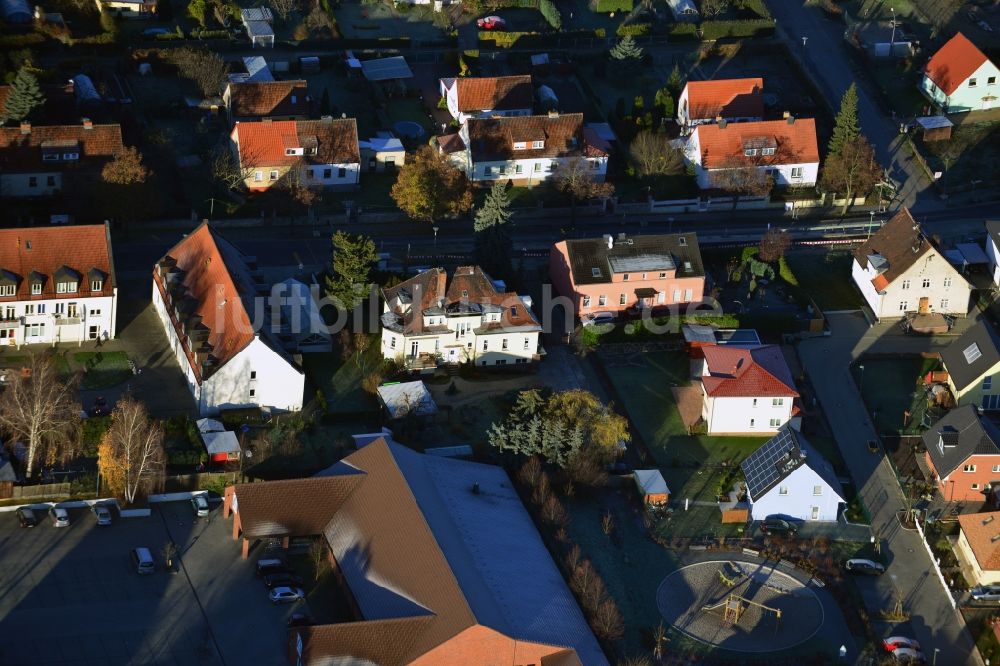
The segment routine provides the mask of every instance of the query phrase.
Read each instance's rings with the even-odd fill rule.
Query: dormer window
[[[42,292],[42,285],[39,281],[31,284],[31,295],[40,295]]]
[[[681,246],[686,246],[687,242],[686,237],[682,236],[678,238],[678,245]]]
[[[305,154],[310,155],[316,155],[317,153],[317,148],[315,147],[312,147],[305,149]]]
[[[79,159],[79,152],[68,152],[62,154],[62,159],[68,161],[74,161]]]
[[[513,145],[513,150],[525,150],[527,146],[526,142],[521,141],[523,142],[514,142]]]
[[[91,292],[100,292],[103,287],[103,280],[91,280]]]
[[[58,161],[61,156],[57,153],[43,153],[42,159],[47,162]]]
[[[296,103],[297,105],[297,96],[295,95],[291,95],[290,98],[291,104],[295,105]]]
[[[60,294],[69,293],[75,293],[79,287],[77,282],[61,282],[57,282],[57,287],[56,292]]]
[[[285,156],[294,156],[303,154],[303,148],[285,148]]]
[[[601,277],[601,271],[599,268],[593,267],[592,270],[592,277]]]
[[[534,140],[536,141],[532,141],[532,148],[535,149],[540,149],[544,148],[544,141],[542,140]]]
[[[773,147],[766,147],[761,150],[761,154],[765,156],[770,156],[775,154],[776,149]]]
[[[0,296],[14,296],[15,294],[16,285],[12,284],[0,284]]]
[[[512,306],[511,309],[511,317],[515,319],[518,315],[518,310],[517,306]]]

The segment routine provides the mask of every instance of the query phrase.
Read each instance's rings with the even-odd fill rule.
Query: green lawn
[[[786,259],[801,288],[811,296],[821,310],[848,310],[860,308],[862,299],[851,278],[852,255],[848,252],[840,251],[803,251],[786,254]]]
[[[401,121],[411,121],[419,123],[427,132],[434,131],[427,110],[419,99],[402,98],[400,99],[392,99],[386,105],[385,110],[391,124]]]
[[[362,365],[366,371],[377,367],[381,360],[377,337],[367,352],[364,363],[359,365],[352,360],[344,362],[338,352],[306,354],[303,358],[306,374],[313,386],[313,390],[322,390],[327,403],[327,414],[355,414],[374,411],[378,408],[375,398],[362,389],[363,374]]]
[[[862,395],[868,410],[876,412],[876,427],[879,434],[891,433],[917,434],[926,429],[920,424],[927,409],[923,389],[917,385],[921,377],[939,365],[937,360],[912,356],[896,358],[862,358],[859,364],[852,366],[852,373],[861,388]],[[911,417],[904,423],[904,411],[910,411]]]
[[[121,383],[132,377],[132,371],[129,366],[127,354],[123,352],[77,352],[73,354],[73,364],[83,372],[81,379],[81,388],[85,390],[94,390],[110,387]]]

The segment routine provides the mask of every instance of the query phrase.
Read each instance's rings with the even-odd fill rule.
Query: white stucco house
[[[842,487],[830,463],[820,456],[800,432],[786,425],[771,439],[744,460],[740,465],[746,481],[751,520],[764,520],[772,516],[808,521],[837,521],[841,505],[846,502]]]
[[[540,360],[544,353],[538,341],[542,328],[531,309],[530,298],[506,291],[477,266],[461,266],[456,269],[449,284],[446,270],[434,267],[393,287],[383,290],[384,305],[382,317],[381,353],[384,358],[402,360],[410,370],[431,371],[440,365],[472,363],[478,366],[507,366],[530,365]]]
[[[677,122],[685,132],[695,125],[714,123],[720,118],[732,122],[745,122],[762,121],[764,112],[763,87],[764,83],[762,77],[750,78],[691,81],[687,82],[677,101]]]
[[[694,167],[698,185],[702,189],[724,188],[721,174],[726,170],[754,167],[762,177],[770,176],[777,187],[814,187],[817,181],[820,162],[815,121],[809,118],[799,119],[790,116],[780,120],[735,123],[722,120],[713,124],[696,125],[684,145],[685,160]]]
[[[302,408],[305,377],[300,366],[272,332],[271,314],[267,298],[273,291],[256,267],[256,259],[243,254],[204,222],[171,249],[158,261],[153,270],[152,300],[156,312],[202,416],[213,415],[226,408],[258,407],[281,411],[298,411]],[[257,307],[268,307],[268,313],[254,312]]]
[[[931,57],[924,69],[919,86],[921,92],[945,113],[956,113],[978,110],[985,110],[997,107],[1000,94],[1000,69],[965,36],[960,31]]]
[[[775,345],[726,345],[705,347],[700,381],[702,389],[702,415],[709,435],[772,435],[787,424],[798,427],[800,419],[798,415],[799,409],[795,402],[799,396],[790,370],[779,347]]]
[[[465,173],[472,183],[487,186],[498,180],[508,180],[518,186],[534,186],[542,183],[572,160],[583,160],[592,178],[599,183],[606,178],[610,146],[592,129],[584,127],[582,113],[563,114],[551,112],[546,115],[470,119],[463,125],[458,133],[437,138],[439,149],[448,156],[450,162]]]
[[[0,229],[0,345],[13,346],[110,339],[116,337],[117,289],[109,228],[107,223],[96,225]]]
[[[514,76],[443,78],[439,80],[440,93],[446,102],[449,113],[462,125],[471,118],[487,118],[497,116],[527,116],[532,114],[534,93],[531,75],[518,75]]]
[[[877,319],[901,318],[914,313],[922,314],[933,313],[964,316],[968,313],[972,287],[954,266],[950,264],[913,218],[908,209],[903,208],[866,241],[855,250],[851,276]]]
[[[989,267],[993,283],[1000,286],[1000,220],[990,220],[986,222],[986,233],[985,248],[986,254],[989,260]]]

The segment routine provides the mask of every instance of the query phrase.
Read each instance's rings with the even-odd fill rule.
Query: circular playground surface
[[[393,126],[393,128],[397,134],[403,137],[413,139],[420,139],[424,137],[426,133],[423,127],[418,123],[414,121],[403,120],[396,122]]]
[[[762,562],[734,561],[704,561],[686,566],[668,575],[659,586],[657,593],[657,606],[662,615],[675,629],[700,642],[728,650],[757,653],[778,651],[798,645],[815,635],[825,621],[822,606],[814,592],[797,579]]]

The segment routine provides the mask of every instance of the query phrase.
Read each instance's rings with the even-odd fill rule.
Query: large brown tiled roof
[[[887,269],[879,275],[881,288],[887,286],[908,269],[934,247],[924,234],[920,226],[914,219],[908,209],[903,207],[898,212],[867,240],[855,249],[854,256],[862,268],[868,269],[868,256],[879,255],[888,262]]]
[[[960,31],[930,58],[924,69],[925,75],[941,90],[948,96],[952,95],[988,58],[967,38]]]
[[[689,81],[686,86],[688,105],[688,117],[694,119],[724,117],[722,118],[762,117],[764,109],[763,96],[763,78],[751,78],[697,81]]]
[[[493,110],[532,109],[533,97],[532,79],[530,75],[519,76],[485,77],[470,77],[456,79],[458,110],[466,112]]]
[[[238,141],[241,164],[245,167],[270,167],[289,166],[302,162],[308,164],[351,164],[360,162],[356,119],[339,119],[244,122],[237,123],[231,135]],[[286,155],[289,148],[303,148],[303,155]],[[315,153],[309,153],[310,149],[315,149]]]
[[[707,394],[712,397],[798,397],[794,381],[780,348],[775,345],[765,345],[749,348],[726,346],[705,346],[703,350],[708,373],[701,380]]]
[[[0,275],[16,279],[16,294],[9,297],[0,297],[0,302],[6,301],[63,298],[74,300],[83,297],[113,295],[116,284],[110,236],[107,224],[61,227],[41,227],[0,229]],[[78,292],[57,295],[55,276],[62,269],[67,270],[78,279]],[[35,279],[42,282],[42,294],[32,295],[31,284]],[[102,280],[102,290],[93,293],[90,289],[93,278]]]
[[[318,535],[323,533],[331,518],[340,508],[362,480],[362,474],[285,480],[262,483],[241,484],[237,488],[238,506],[242,530],[245,536],[254,539],[290,535]]]
[[[62,171],[67,165],[84,164],[100,167],[123,149],[123,145],[120,124],[93,125],[88,129],[83,124],[75,125],[31,126],[23,130],[19,127],[0,127],[0,171]],[[79,152],[79,161],[62,161],[61,155],[67,152]],[[43,152],[49,151],[60,154],[60,159],[56,161],[43,161]]]
[[[471,119],[467,122],[472,161],[485,161],[582,156],[587,153],[583,135],[583,113]],[[544,141],[544,146],[538,149],[532,148],[532,141]],[[514,150],[513,145],[518,142],[527,144],[525,149]]]
[[[271,116],[290,116],[301,115],[306,116],[310,113],[307,82],[303,80],[229,83],[230,114],[235,118],[261,118]]]
[[[1000,526],[1000,511],[960,515],[958,519],[962,530],[971,548],[980,568],[984,571],[993,571],[1000,570]]]
[[[763,165],[819,163],[819,155],[815,121],[809,118],[751,122],[740,122],[698,125],[695,129],[698,139],[702,165],[705,169],[726,168],[734,160]],[[768,157],[745,157],[744,152],[747,147],[775,147],[775,155]]]
[[[433,619],[432,615],[416,616],[295,628],[292,633],[301,637],[303,645],[302,664],[338,663],[334,660],[342,659],[344,663],[366,663],[382,665],[404,664],[415,641]],[[295,655],[291,655],[290,663],[294,663]]]

